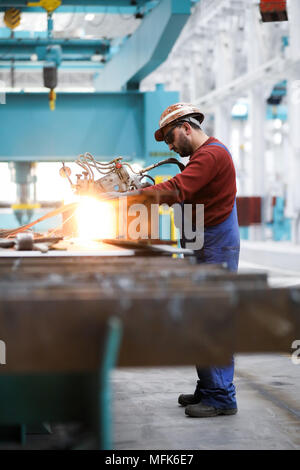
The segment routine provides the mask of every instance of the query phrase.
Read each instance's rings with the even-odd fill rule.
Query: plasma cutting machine
[[[85,153],[77,158],[76,163],[83,169],[82,173],[76,174],[77,180],[75,185],[70,178],[71,172],[70,168],[65,166],[65,162],[60,170],[60,175],[67,178],[76,195],[80,195],[97,197],[105,193],[118,192],[122,193],[143,188],[150,184],[145,182],[145,178],[149,178],[155,185],[155,180],[147,172],[162,165],[174,164],[178,166],[181,171],[184,169],[184,165],[175,158],[171,158],[155,163],[137,171],[127,162],[122,162],[123,157],[118,157],[107,163],[96,161],[94,157],[89,153]],[[95,180],[95,170],[101,177]]]

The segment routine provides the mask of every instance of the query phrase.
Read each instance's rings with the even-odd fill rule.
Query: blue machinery
[[[119,155],[149,164],[170,156],[168,149],[165,144],[156,142],[153,136],[162,109],[179,98],[176,92],[164,92],[163,87],[158,86],[156,91],[144,93],[137,91],[132,91],[108,93],[59,93],[56,110],[52,114],[48,107],[48,98],[46,93],[9,93],[6,97],[6,104],[0,107],[1,124],[0,129],[0,161],[6,161],[22,162],[29,161],[74,161],[78,154],[88,151],[98,159],[109,159]]]
[[[275,197],[275,203],[273,209],[273,218],[272,223],[266,225],[272,230],[272,239],[275,241],[287,240],[291,240],[291,219],[286,217],[284,211],[285,213],[285,199],[282,197]]]
[[[16,64],[30,64],[31,55],[36,54],[40,63],[57,67],[65,65],[70,61],[79,68],[81,62],[85,64],[97,53],[103,57],[95,82],[96,93],[58,93],[55,112],[50,112],[48,104],[47,93],[7,93],[4,100],[0,100],[0,161],[14,162],[17,184],[22,195],[17,202],[21,211],[28,201],[29,186],[32,182],[32,163],[40,161],[74,161],[77,155],[89,151],[99,160],[106,160],[121,155],[130,161],[138,161],[147,166],[171,155],[165,144],[156,142],[153,137],[162,109],[178,99],[178,92],[165,92],[160,84],[154,92],[140,93],[139,88],[140,81],[157,68],[167,57],[189,16],[193,0],[163,0],[157,1],[135,0],[65,0],[55,13],[70,11],[76,12],[89,11],[130,12],[144,17],[140,26],[131,37],[123,39],[116,48],[115,42],[107,39],[92,40],[80,39],[55,39],[52,33],[51,15],[48,10],[48,33],[28,38],[27,32],[11,33],[9,38],[9,28],[3,28],[0,37],[0,66],[11,60]],[[20,0],[0,1],[1,11],[14,7],[23,11],[46,11],[41,8],[42,3]],[[174,175],[174,166],[170,165],[163,170],[169,175]]]

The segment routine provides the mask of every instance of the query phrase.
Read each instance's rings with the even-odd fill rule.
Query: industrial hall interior
[[[0,0],[0,450],[106,450],[113,463],[134,465],[134,452],[151,452],[152,464],[166,464],[160,452],[178,458],[170,463],[191,463],[194,453],[207,450],[300,450],[300,0]]]

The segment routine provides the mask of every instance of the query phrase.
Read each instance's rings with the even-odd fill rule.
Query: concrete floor
[[[111,378],[113,393],[112,397],[113,445],[113,450],[215,450],[223,449],[240,450],[300,449],[300,365],[294,365],[289,357],[280,355],[237,355],[236,360],[236,369],[235,380],[239,413],[233,416],[220,416],[212,418],[191,418],[185,415],[184,408],[176,404],[179,393],[190,393],[194,390],[196,375],[195,367],[114,369]],[[83,434],[71,425],[53,425],[51,434],[30,434],[24,447],[15,443],[0,443],[0,449],[61,449],[73,447],[75,442],[79,445],[84,438],[90,439],[88,435]],[[74,442],[73,435],[78,435]]]
[[[194,391],[196,376],[195,367],[139,369],[118,369],[113,372],[112,379],[114,394],[113,414],[114,418],[114,450],[132,450],[149,449],[153,450],[210,449],[300,449],[300,365],[293,364],[290,358],[282,355],[237,355],[236,360],[236,371],[235,378],[239,411],[237,415],[200,419],[187,417],[184,412],[184,408],[177,404],[177,398],[180,393],[190,393]]]
[[[258,264],[275,270],[295,272],[299,273],[300,259],[300,246],[294,243],[287,241],[274,241],[270,240],[266,241],[259,241],[241,240],[241,244],[240,259],[246,262]]]

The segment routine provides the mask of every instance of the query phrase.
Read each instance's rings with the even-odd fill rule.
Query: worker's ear
[[[190,135],[192,131],[192,128],[189,123],[185,122],[184,121],[183,126],[185,130],[187,135]]]

